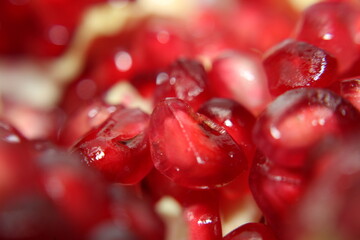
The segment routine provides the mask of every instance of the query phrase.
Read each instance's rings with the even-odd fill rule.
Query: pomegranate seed
[[[298,23],[295,35],[296,39],[300,41],[304,41],[314,45],[328,52],[338,60],[339,67],[339,71],[342,72],[349,69],[358,57],[357,54],[353,53],[357,51],[357,46],[356,46],[351,33],[350,27],[347,21],[348,16],[354,14],[354,7],[344,1],[330,1],[326,2],[322,2],[312,5],[302,13],[301,17]]]
[[[277,96],[291,89],[305,87],[325,87],[329,86],[336,80],[337,68],[337,62],[333,57],[323,50],[313,45],[307,43],[289,39],[277,45],[268,51],[264,60],[264,65],[268,78],[269,89],[272,95]]]
[[[55,57],[63,54],[71,42],[71,41],[85,9],[95,3],[105,1],[103,0],[79,1],[75,3],[67,0],[47,1],[43,0],[34,0],[32,2],[35,13],[38,19],[36,32],[30,35],[26,45],[28,52],[32,55],[43,57]]]
[[[289,227],[282,230],[288,233],[287,237],[296,240],[317,238],[320,236],[324,239],[335,236],[339,239],[344,239],[353,240],[358,239],[360,235],[359,228],[359,214],[360,208],[358,204],[360,197],[359,185],[360,179],[360,170],[358,162],[360,155],[359,148],[360,136],[358,131],[354,131],[354,134],[346,139],[326,145],[325,150],[319,155],[313,159],[312,168],[316,168],[320,164],[321,170],[310,176],[310,183],[304,195],[296,205],[296,207],[288,219]]]
[[[30,1],[24,1],[19,4],[14,4],[17,2],[6,0],[0,2],[0,23],[1,21],[0,35],[2,36],[0,40],[0,54],[3,55],[15,56],[24,54],[26,50],[25,46],[28,39],[35,30],[36,32],[37,24],[37,18],[33,10],[33,6]]]
[[[204,192],[203,194],[196,197],[190,197],[189,201],[185,207],[184,212],[185,220],[188,225],[188,230],[189,240],[219,240],[223,239],[222,234],[221,222],[220,218],[218,202],[215,200],[217,199],[213,192]]]
[[[243,152],[229,135],[224,128],[220,126],[203,115],[194,112],[190,106],[180,99],[172,98],[168,98],[158,104],[151,115],[149,132],[151,152],[155,167],[162,173],[180,185],[187,186],[193,188],[212,188],[222,186],[230,182],[237,176],[247,169],[247,163]]]
[[[341,81],[340,84],[340,95],[349,101],[360,111],[360,78],[354,78],[350,79],[346,79]]]
[[[4,98],[3,101],[1,117],[5,120],[12,123],[21,133],[24,136],[28,139],[48,139],[55,140],[57,136],[57,132],[63,116],[61,111],[56,108],[48,109],[44,109],[40,107],[35,107],[27,104],[20,101],[15,101],[11,99]]]
[[[226,52],[214,59],[212,67],[208,73],[209,85],[211,89],[217,96],[234,99],[244,106],[254,114],[256,115],[261,112],[270,101],[271,99],[267,85],[267,77],[260,58],[254,55],[241,52]]]
[[[213,98],[202,105],[198,112],[208,117],[213,121],[222,126],[242,149],[247,159],[250,166],[255,153],[255,146],[252,140],[252,132],[255,121],[255,117],[241,105],[234,101],[229,99]],[[224,207],[231,209],[231,206],[238,206],[240,201],[244,199],[250,192],[248,184],[249,171],[248,168],[245,172],[236,178],[230,183],[223,187],[218,189],[218,192],[221,203],[222,211]]]
[[[16,129],[9,123],[5,121],[0,119],[0,140],[1,142],[18,144],[26,141],[25,137]]]
[[[280,165],[287,166],[302,166],[306,157],[316,146],[320,142],[329,138],[345,138],[349,132],[359,128],[359,123],[360,115],[358,110],[344,99],[329,90],[312,88],[303,88],[299,89],[291,90],[280,96],[270,104],[266,110],[260,115],[254,128],[253,139],[258,148],[267,156]]]
[[[287,227],[287,217],[303,192],[304,186],[304,177],[300,170],[291,170],[279,166],[259,152],[258,151],[255,158],[250,172],[249,183],[252,194],[260,209],[261,209],[266,221],[279,238],[283,236],[283,229]]]
[[[206,58],[213,59],[220,53],[229,48],[235,47],[234,41],[229,34],[225,31],[223,31],[224,27],[224,22],[222,14],[215,2],[215,6],[203,6],[193,18],[189,24],[188,28],[190,33],[196,33],[194,34],[190,34],[191,43],[192,43],[193,56],[202,56]]]
[[[188,234],[188,239],[221,239],[221,222],[219,214],[219,209],[218,196],[215,191],[205,189],[207,190],[192,189],[178,185],[163,175],[155,169],[146,177],[145,187],[155,202],[161,198],[161,197],[170,196],[177,200],[184,209],[184,219],[189,229]],[[157,186],[163,186],[160,188]]]
[[[24,192],[22,194],[8,198],[7,198],[5,203],[3,202],[0,207],[0,239],[27,239],[31,240],[42,239],[74,239],[74,234],[61,215],[53,206],[51,202],[43,194],[36,192],[32,192],[28,193]]]
[[[94,99],[99,98],[103,93],[100,92],[98,84],[96,83],[94,79],[90,78],[90,76],[86,74],[83,74],[72,80],[72,81],[64,90],[62,98],[60,104],[61,109],[63,109],[65,113],[70,115],[77,111],[78,111],[79,107],[84,106]]]
[[[139,197],[128,189],[118,185],[114,185],[110,187],[110,195],[112,200],[111,205],[111,211],[115,222],[120,223],[123,227],[127,228],[139,238],[137,239],[152,240],[165,240],[165,226],[163,222],[156,213],[152,207],[147,200],[146,196],[142,197]]]
[[[263,224],[259,223],[248,223],[243,225],[242,225],[234,230],[228,234],[222,239],[227,240],[250,240],[254,239],[263,240],[276,240],[276,239],[271,229],[267,226]]]
[[[90,68],[89,73],[89,78],[93,80],[97,87],[99,92],[103,92],[107,90],[111,87],[118,82],[130,79],[132,77],[135,75],[136,67],[137,67],[132,53],[126,49],[118,48],[113,53],[108,56],[103,57],[102,61],[98,61],[97,64]]]
[[[252,141],[252,132],[255,122],[255,117],[246,109],[242,106],[236,102],[232,100],[223,98],[214,98],[204,103],[199,109],[198,113],[205,115],[213,121],[225,128],[225,129],[235,141],[243,150],[249,162],[251,162],[255,152],[255,146]]]
[[[158,74],[156,78],[156,83],[157,85],[155,91],[155,103],[157,103],[164,99],[168,97],[176,97],[185,101],[189,104],[196,109],[205,101],[209,98],[206,82],[206,75],[204,67],[198,62],[194,60],[184,59],[180,59],[169,66],[167,70]]]
[[[267,3],[264,4],[264,1],[239,1],[229,8],[231,8],[224,16],[225,25],[222,27],[231,32],[231,37],[236,39],[236,45],[241,49],[250,50],[248,49],[264,52],[277,43],[286,39],[290,34],[295,24],[293,16],[289,16],[289,11],[285,12],[275,5],[273,0],[271,4]],[[285,5],[285,1],[281,1],[281,4]]]
[[[150,171],[152,164],[150,157],[147,133],[147,129],[149,117],[147,114],[137,109],[119,109],[112,114],[104,123],[90,131],[75,144],[73,150],[79,152],[83,157],[83,162],[88,165],[96,168],[109,180],[126,184],[133,184],[138,182]]]
[[[121,105],[111,105],[107,104],[100,100],[95,100],[84,106],[77,111],[71,114],[68,118],[61,130],[59,138],[59,143],[64,146],[70,147],[72,145],[83,135],[92,129],[98,126],[102,123],[114,112],[118,109],[123,108]]]
[[[178,21],[171,19],[153,18],[155,19],[150,19],[140,24],[135,31],[131,46],[131,50],[139,61],[142,71],[148,72],[157,69],[162,69],[166,67],[176,60],[181,57],[190,57],[190,45],[187,32],[183,25]],[[160,54],[158,53],[166,53],[167,54]]]
[[[96,173],[80,164],[80,160],[74,155],[69,154],[67,151],[61,150],[53,146],[47,146],[41,150],[38,154],[36,161],[41,170],[40,180],[46,194],[66,220],[68,224],[72,227],[73,231],[80,236],[85,234],[100,221],[106,219],[109,215],[107,208],[108,204],[108,199],[106,195],[106,186],[104,180]]]

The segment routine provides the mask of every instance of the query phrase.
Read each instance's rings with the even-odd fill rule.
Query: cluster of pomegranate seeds
[[[3,0],[0,4],[0,71],[10,71],[6,76],[27,77],[27,72],[22,75],[2,67],[3,62],[30,61],[32,67],[39,65],[42,73],[37,75],[55,79],[61,99],[40,109],[12,98],[0,88],[0,239],[9,240],[55,239],[100,240],[305,240],[360,240],[360,154],[360,70],[360,4],[353,1],[318,1],[303,10],[295,7],[295,1],[266,0],[256,1],[237,0],[221,1],[174,1],[165,5],[149,0],[133,1]],[[75,63],[80,59],[78,67],[66,80],[52,67]],[[100,31],[97,26],[99,16],[108,16],[109,31]],[[83,50],[77,50],[72,39],[79,41],[85,37]],[[91,38],[91,31],[98,31],[98,36]],[[109,23],[121,15],[113,26]],[[0,85],[4,81],[0,73]],[[118,15],[110,13],[115,9]]]

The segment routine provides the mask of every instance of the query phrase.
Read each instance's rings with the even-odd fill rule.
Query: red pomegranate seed
[[[176,60],[181,57],[190,57],[190,43],[188,38],[188,34],[182,23],[173,19],[159,17],[157,18],[149,19],[139,24],[135,31],[131,45],[131,51],[139,61],[142,71],[147,72],[165,68]]]
[[[205,3],[187,24],[189,24],[188,29],[191,41],[193,53],[193,56],[202,56],[206,58],[213,59],[220,53],[230,48],[234,48],[235,46],[234,39],[226,31],[222,31],[225,29],[223,12],[219,11],[220,9],[217,3],[213,2],[216,4],[206,6]]]
[[[110,216],[108,209],[109,200],[107,194],[107,190],[105,182],[100,175],[83,166],[77,156],[69,154],[67,151],[61,150],[53,146],[45,146],[38,154],[36,161],[41,170],[40,179],[43,189],[46,194],[66,220],[68,224],[79,237],[86,234],[97,224]]]
[[[338,60],[339,70],[341,72],[347,71],[358,58],[357,54],[354,54],[358,49],[353,39],[349,24],[347,18],[353,14],[354,14],[354,7],[346,1],[328,1],[326,2],[322,2],[312,5],[303,12],[297,26],[295,37],[300,41],[304,41],[323,49],[331,54]]]
[[[225,128],[228,133],[243,150],[249,162],[250,162],[254,156],[255,150],[255,146],[252,141],[252,132],[255,122],[255,117],[246,109],[243,106],[232,100],[223,98],[214,98],[204,103],[199,109],[198,113],[205,115],[213,121]]]
[[[305,184],[304,176],[300,170],[290,170],[279,166],[259,152],[258,151],[255,158],[250,172],[249,181],[250,189],[254,198],[262,212],[266,221],[278,237],[282,237],[284,233],[284,229],[287,225],[287,218],[289,214],[301,195],[302,195]]]
[[[346,79],[341,81],[340,84],[340,95],[346,99],[350,102],[360,111],[360,78],[353,78],[351,79]]]
[[[32,191],[28,189],[28,192],[24,191],[19,194],[3,200],[6,200],[0,206],[0,239],[25,239],[29,240],[44,239],[77,239],[74,233],[62,216],[52,204],[51,201],[42,194],[36,191]]]
[[[221,221],[217,199],[216,195],[212,192],[205,192],[197,196],[190,196],[187,203],[184,208],[184,212],[185,220],[188,226],[188,240],[222,240],[222,234]]]
[[[313,45],[307,43],[289,39],[275,46],[266,53],[264,61],[264,65],[268,78],[269,89],[272,95],[277,96],[291,89],[303,87],[325,87],[329,86],[336,80],[337,70],[337,62],[333,57],[323,50]]]
[[[113,217],[114,222],[121,225],[138,237],[135,239],[152,240],[165,240],[165,226],[163,220],[158,216],[153,207],[149,202],[146,196],[139,197],[133,192],[119,185],[112,185],[110,188],[110,195],[112,200],[111,205],[111,210]]]
[[[20,101],[15,101],[11,99],[4,97],[2,100],[2,109],[1,118],[7,121],[12,123],[21,133],[24,136],[28,139],[48,139],[55,140],[57,136],[57,132],[62,119],[62,112],[55,108],[56,107],[47,109],[36,107]]]
[[[0,54],[6,56],[23,55],[26,51],[26,44],[30,36],[36,31],[37,25],[37,20],[35,14],[33,10],[33,5],[31,1],[20,1],[16,4],[18,2],[14,1],[5,0],[0,2],[0,23],[1,21],[0,35],[2,36],[0,40]]]
[[[19,144],[26,141],[25,137],[16,129],[9,123],[6,121],[0,119],[0,141],[6,143],[15,144]]]
[[[107,90],[111,87],[118,82],[127,80],[133,77],[138,69],[132,52],[123,47],[118,46],[112,53],[107,56],[104,56],[101,60],[97,58],[97,63],[93,66],[89,66],[89,78],[93,80],[97,87],[99,92],[103,92]]]
[[[254,128],[253,139],[258,148],[269,158],[280,165],[287,166],[300,166],[304,164],[304,160],[309,153],[314,149],[319,142],[331,138],[345,138],[349,132],[359,128],[360,121],[360,113],[354,106],[339,96],[329,90],[312,88],[303,88],[289,91],[279,97],[269,105],[267,109],[260,115]]]
[[[72,150],[79,152],[83,157],[83,162],[88,165],[96,168],[109,180],[126,184],[133,184],[138,182],[149,172],[152,167],[149,150],[147,131],[149,116],[140,110],[136,109],[118,109],[102,124],[89,132],[76,143]]]
[[[192,189],[180,186],[163,175],[155,169],[146,177],[146,180],[144,186],[146,190],[151,196],[153,201],[156,201],[165,196],[170,196],[177,200],[184,210],[184,219],[188,227],[188,239],[221,239],[221,220],[219,214],[219,209],[218,196],[216,191],[205,189],[207,190]],[[160,188],[157,186],[163,186]]]
[[[280,8],[289,8],[285,5],[289,3],[282,1],[279,3],[275,3],[276,1],[252,1],[237,1],[235,4],[231,5],[229,10],[224,14],[224,19],[225,23],[223,27],[226,30],[230,31],[232,37],[236,40],[235,44],[241,49],[249,50],[250,49],[262,52],[264,52],[277,43],[282,41],[289,36],[295,24],[294,20],[294,16],[291,16],[290,12]]]
[[[38,172],[36,168],[33,163],[33,155],[31,150],[27,141],[21,142],[15,142],[13,141],[9,142],[6,140],[0,139],[0,202],[0,206],[10,198],[26,193],[30,191],[35,188],[38,190],[39,185],[37,180]]]
[[[354,134],[343,141],[328,144],[322,153],[313,159],[313,168],[320,164],[321,170],[316,172],[310,178],[310,183],[304,194],[287,220],[289,224],[287,229],[282,229],[288,233],[287,238],[296,240],[305,239],[313,239],[321,237],[323,239],[329,239],[335,236],[339,239],[355,240],[359,238],[360,234],[359,215],[360,209],[359,205],[360,195],[360,175],[359,160],[360,154],[359,149],[360,137],[359,132],[354,130]],[[326,161],[326,165],[322,164]]]
[[[36,15],[38,21],[37,24],[37,29],[30,35],[28,40],[26,43],[27,51],[32,55],[43,57],[55,57],[64,53],[64,52],[70,44],[77,27],[86,8],[87,8],[99,2],[104,2],[104,0],[78,1],[76,3],[66,0],[49,1],[39,0],[32,1],[33,9]]]
[[[195,188],[213,188],[225,185],[231,181],[247,169],[247,163],[243,152],[226,131],[225,129],[203,115],[195,113],[190,106],[180,99],[172,98],[168,98],[158,104],[151,115],[149,132],[151,152],[155,167],[162,173],[180,185]]]
[[[159,73],[156,78],[155,99],[155,103],[157,103],[164,99],[168,97],[176,97],[185,101],[189,104],[196,109],[205,101],[209,98],[207,85],[206,80],[206,75],[204,67],[196,60],[180,59],[175,62],[168,67],[166,71]]]
[[[256,115],[262,111],[270,101],[271,99],[267,85],[267,77],[260,58],[255,55],[239,52],[226,52],[214,59],[212,67],[208,73],[208,78],[209,86],[214,93],[219,97],[228,98],[235,100],[244,106],[254,114]]]
[[[248,223],[243,225],[242,225],[234,230],[228,234],[222,239],[227,240],[251,240],[255,239],[260,240],[276,240],[276,239],[271,229],[267,226],[263,224],[259,223]]]
[[[88,105],[83,106],[75,112],[69,116],[61,130],[59,138],[59,143],[64,146],[70,147],[77,140],[83,135],[92,129],[98,126],[104,122],[110,115],[118,109],[124,108],[120,105],[110,105],[100,100],[95,100],[86,104]]]
[[[160,199],[165,196],[171,196],[182,205],[187,201],[188,197],[194,194],[196,190],[181,186],[172,181],[167,177],[159,172],[155,167],[151,172],[147,175],[142,183],[143,191],[148,194],[153,202],[157,202]],[[161,185],[161,188],[157,187]]]

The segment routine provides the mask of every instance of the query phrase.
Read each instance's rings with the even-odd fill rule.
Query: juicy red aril
[[[263,63],[268,77],[268,81],[269,89],[272,95],[277,96],[291,89],[303,87],[326,87],[331,85],[336,80],[337,68],[337,61],[333,57],[323,50],[313,45],[303,42],[292,40],[289,39],[275,46],[267,52]]]
[[[203,102],[209,98],[208,94],[205,69],[198,61],[194,60],[185,59],[181,59],[176,61],[168,67],[166,71],[159,73],[156,78],[155,99],[155,103],[157,103],[164,99],[168,97],[175,97],[183,100],[190,104],[193,108],[197,109]]]
[[[4,97],[2,100],[2,109],[1,111],[2,119],[12,123],[21,133],[24,136],[28,139],[49,139],[56,140],[58,128],[62,118],[62,112],[55,108],[51,109],[46,109],[35,107],[19,101],[13,100],[9,97]]]
[[[210,7],[202,6],[197,13],[189,23],[189,32],[197,34],[190,34],[191,41],[192,45],[193,56],[203,56],[211,59],[218,55],[221,52],[229,48],[234,47],[234,39],[229,36],[226,31],[221,31],[224,27],[223,21],[221,14],[215,3],[214,5]]]
[[[352,79],[347,79],[340,81],[340,95],[346,99],[350,102],[360,111],[360,78],[350,78]]]
[[[246,109],[243,106],[232,100],[223,98],[214,98],[204,103],[199,109],[198,112],[206,116],[218,124],[225,128],[228,133],[243,150],[249,162],[251,161],[254,155],[255,151],[255,147],[252,141],[252,130],[255,123],[255,117]]]
[[[133,189],[128,189],[120,185],[110,185],[111,208],[112,218],[114,222],[126,229],[130,230],[137,238],[135,239],[148,240],[165,240],[165,227],[164,223],[161,218],[157,215],[154,209],[151,204],[150,205],[147,198],[144,194],[142,197],[137,196],[135,192],[130,191]]]
[[[187,186],[193,188],[212,188],[222,186],[228,183],[244,171],[248,166],[243,152],[222,126],[220,126],[203,115],[194,112],[192,108],[182,100],[174,98],[168,98],[158,104],[151,115],[150,124],[149,135],[152,159],[156,168],[162,173],[180,185]]]
[[[7,199],[0,206],[0,239],[8,240],[13,239],[25,240],[48,239],[74,239],[74,234],[68,224],[62,217],[61,213],[57,212],[50,200],[40,193],[38,192],[22,192],[21,194]]]
[[[103,57],[97,64],[89,69],[89,77],[93,80],[97,87],[99,92],[103,92],[105,91],[118,82],[126,80],[132,77],[135,73],[136,64],[134,62],[134,58],[132,53],[126,49],[122,49],[118,49],[108,56]]]
[[[211,89],[217,96],[225,98],[230,98],[238,102],[244,106],[254,114],[257,114],[262,111],[271,99],[267,85],[267,77],[260,58],[255,55],[241,52],[225,52],[214,59],[212,66],[208,74],[208,78],[209,86]]]
[[[0,23],[1,21],[0,35],[2,36],[0,40],[0,55],[18,55],[23,54],[26,50],[26,42],[28,38],[36,28],[37,21],[33,9],[33,7],[30,1],[24,1],[23,4],[15,4],[11,1],[5,0],[0,2]]]
[[[73,149],[78,152],[83,156],[83,162],[88,165],[94,167],[104,174],[105,177],[109,180],[126,184],[133,184],[138,182],[150,171],[152,164],[150,157],[148,142],[147,131],[149,116],[140,110],[136,109],[118,109],[102,124],[89,132],[76,143]]]
[[[332,1],[330,2],[321,2],[311,6],[303,12],[299,21],[298,24],[295,35],[296,39],[307,42],[327,51],[338,60],[339,71],[343,72],[348,69],[355,61],[358,57],[358,55],[354,53],[358,50],[353,40],[352,34],[350,30],[349,22],[347,18],[354,14],[354,6],[344,1]]]
[[[287,227],[287,217],[303,192],[304,186],[304,176],[300,170],[290,170],[286,168],[280,167],[270,159],[261,154],[259,151],[254,159],[249,178],[249,185],[253,196],[264,216],[266,221],[279,238],[283,233],[283,229]]]
[[[180,186],[154,169],[146,178],[144,186],[153,199],[152,200],[156,201],[164,196],[170,196],[176,199],[184,209],[184,219],[188,226],[188,239],[195,240],[212,240],[221,239],[221,220],[219,214],[219,205],[217,192],[209,189],[192,189]],[[163,186],[160,188],[157,186]]]
[[[155,69],[163,69],[180,57],[186,57],[190,55],[190,44],[185,27],[180,22],[173,19],[163,18],[157,18],[155,19],[148,19],[137,28],[134,35],[131,46],[131,50],[136,57],[138,59],[142,69],[147,72],[152,71]],[[167,54],[160,54],[158,53],[166,53]]]
[[[294,25],[294,21],[288,12],[284,11],[287,5],[282,1],[279,3],[267,1],[239,1],[236,6],[231,8],[230,12],[230,16],[226,15],[225,20],[227,24],[223,27],[228,28],[233,32],[235,38],[241,49],[255,49],[261,52],[265,51],[270,47],[288,37],[292,30]]]
[[[9,123],[0,119],[0,140],[1,142],[12,143],[16,144],[19,143],[26,141],[25,137],[16,129]]]
[[[61,130],[59,138],[59,142],[60,144],[68,147],[75,143],[80,137],[92,129],[98,126],[104,122],[110,115],[118,109],[123,108],[123,106],[119,105],[110,105],[100,100],[94,100],[76,111],[68,116],[68,118],[65,123]]]
[[[225,129],[234,140],[243,150],[249,164],[250,166],[255,153],[255,146],[252,140],[252,132],[255,121],[255,117],[246,109],[241,105],[233,100],[222,98],[214,98],[204,103],[199,109],[198,112],[208,117],[213,121],[225,128]],[[239,176],[230,183],[222,188],[218,189],[222,207],[230,207],[239,204],[238,200],[242,199],[249,192],[248,183],[248,169],[244,173]],[[226,202],[229,204],[224,204]]]
[[[90,229],[103,220],[109,217],[108,208],[108,201],[106,184],[99,174],[83,166],[77,156],[72,155],[65,151],[49,146],[39,152],[36,161],[41,170],[40,179],[43,190],[62,215],[74,232],[80,236],[86,234]]]
[[[285,238],[297,240],[304,239],[330,239],[336,236],[336,239],[353,240],[359,239],[360,235],[360,221],[359,216],[360,208],[359,204],[360,196],[360,174],[359,161],[360,155],[359,146],[360,140],[358,131],[354,131],[354,134],[342,141],[338,141],[327,146],[325,151],[313,159],[313,168],[317,168],[320,163],[321,171],[316,171],[314,175],[310,176],[310,183],[303,195],[287,219],[289,227],[282,230],[288,233]]]
[[[242,225],[226,235],[223,239],[226,240],[254,240],[252,239],[261,240],[276,240],[276,239],[271,229],[267,226],[263,224],[259,223],[249,223]]]
[[[188,201],[184,208],[184,212],[185,220],[188,225],[188,240],[221,240],[222,238],[221,217],[220,219],[219,208],[218,203],[216,195],[212,192],[206,191],[200,194],[193,196],[189,196],[190,201]]]
[[[25,44],[29,53],[36,56],[45,57],[55,57],[61,55],[66,50],[70,43],[83,14],[86,8],[99,2],[105,2],[102,0],[80,1],[75,2],[66,0],[49,1],[39,0],[31,1],[38,20],[36,30],[32,32]]]
[[[316,146],[321,141],[331,138],[345,138],[347,134],[360,126],[360,113],[355,107],[341,97],[330,91],[325,89],[307,88],[302,88],[289,91],[282,95],[272,102],[264,112],[260,115],[254,128],[253,139],[258,148],[269,158],[280,165],[287,166],[302,166],[306,157]]]

